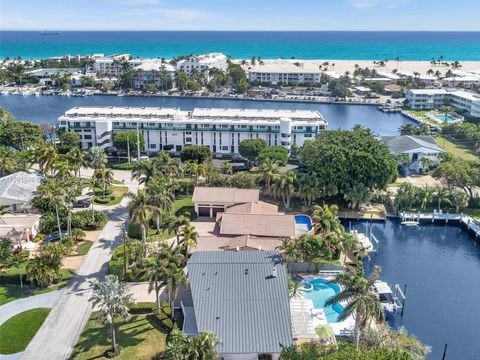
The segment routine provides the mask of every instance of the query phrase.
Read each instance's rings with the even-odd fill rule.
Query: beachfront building
[[[135,75],[133,81],[133,87],[136,89],[143,89],[148,84],[153,84],[157,89],[166,90],[175,87],[175,76],[176,72],[173,66],[158,59],[151,59],[147,60],[144,60],[139,66],[135,67]]]
[[[440,155],[445,152],[444,150],[439,147],[432,136],[428,135],[413,136],[407,135],[402,135],[398,136],[381,136],[379,140],[389,147],[390,151],[395,155],[399,155],[404,154],[408,156],[410,160],[406,165],[410,171],[421,173],[425,171],[425,164],[420,160],[424,157],[430,159],[434,165],[438,165],[440,162]]]
[[[227,56],[222,53],[206,53],[206,54],[195,56],[191,56],[190,58],[181,60],[177,62],[176,67],[176,71],[182,71],[189,75],[196,71],[196,72],[204,75],[206,79],[208,79],[210,70],[215,69],[225,71],[228,69]]]
[[[422,110],[437,109],[448,103],[450,105],[458,109],[465,111],[470,117],[480,117],[480,95],[463,90],[455,89],[410,89],[406,91],[406,98],[407,106],[413,109]]]
[[[294,63],[281,59],[275,60],[256,65],[248,69],[248,78],[251,83],[278,85],[296,85],[303,84],[308,85],[319,84],[321,80],[321,72],[318,66],[314,64],[305,62],[302,63],[298,62]]]
[[[396,71],[396,75],[403,79],[410,81],[416,81],[422,84],[426,87],[431,87],[435,86],[439,83],[438,78],[432,75],[416,73],[417,72],[408,71],[404,70]]]
[[[189,282],[188,292],[191,293],[191,306],[185,306],[182,301],[181,306],[184,317],[183,330],[190,337],[206,331],[213,332],[221,341],[217,348],[219,359],[232,360],[256,360],[260,358],[279,359],[282,348],[291,345],[293,341],[288,291],[287,264],[277,251],[199,251],[192,254],[186,266]]]
[[[105,56],[102,54],[96,54],[92,57],[92,61],[86,65],[86,74],[98,74],[103,75],[118,76],[120,72],[121,68],[120,63],[123,61],[129,61],[132,66],[136,66],[140,65],[141,61],[137,59],[130,60],[130,54],[121,54],[117,55]]]
[[[184,147],[190,145],[200,145],[207,146],[218,156],[239,155],[239,144],[242,140],[257,138],[264,139],[269,146],[283,146],[289,149],[293,145],[302,146],[306,140],[314,139],[320,131],[326,129],[328,123],[317,110],[253,109],[231,108],[196,108],[192,111],[185,111],[177,108],[131,107],[76,107],[69,110],[59,118],[59,126],[69,131],[74,131],[80,135],[82,149],[87,149],[93,146],[108,148],[113,147],[113,137],[116,132],[137,129],[143,134],[145,141],[144,149],[146,153],[164,151],[179,152]]]

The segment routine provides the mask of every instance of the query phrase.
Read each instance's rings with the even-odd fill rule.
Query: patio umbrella
[[[331,338],[334,334],[333,330],[330,326],[326,324],[321,324],[323,325],[320,325],[315,328],[315,332],[318,337],[322,339],[327,339]]]

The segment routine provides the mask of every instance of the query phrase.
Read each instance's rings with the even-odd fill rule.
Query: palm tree
[[[172,215],[170,214],[166,216],[165,217],[162,222],[163,223],[163,227],[175,233],[177,240],[176,242],[177,246],[180,244],[180,228],[189,224],[189,219],[188,212],[184,214],[179,216]]]
[[[371,320],[376,320],[381,321],[384,317],[383,309],[378,296],[371,291],[375,281],[378,281],[381,268],[376,265],[370,277],[366,278],[358,274],[344,273],[338,275],[331,281],[338,284],[342,287],[341,291],[327,300],[326,306],[330,306],[337,303],[344,302],[348,305],[344,306],[344,310],[339,316],[339,321],[342,321],[354,314],[355,316],[354,336],[356,345],[358,350],[361,332]]]
[[[196,162],[197,161],[189,161],[186,165],[186,172],[194,176],[196,180],[195,181],[196,185],[197,184],[200,177],[205,177],[206,175],[206,168],[205,164]]]
[[[42,145],[34,151],[36,152],[35,156],[38,162],[40,169],[43,174],[47,175],[52,168],[54,164],[58,158],[58,154],[55,147],[52,143],[47,143]]]
[[[84,167],[88,165],[88,163],[84,152],[78,147],[73,147],[75,148],[70,149],[68,153],[67,152],[66,157],[71,165],[72,169],[77,173],[78,177],[80,177],[80,171],[81,167]]]
[[[93,292],[90,300],[99,310],[99,321],[103,324],[110,324],[111,334],[112,353],[115,354],[117,349],[116,342],[115,317],[119,315],[126,321],[129,317],[128,306],[133,300],[132,296],[129,292],[128,286],[124,283],[120,282],[116,275],[107,275],[104,281],[100,281],[96,279],[91,281],[91,285]]]
[[[165,281],[166,285],[169,296],[169,302],[171,310],[171,317],[173,321],[174,315],[174,302],[177,296],[179,286],[182,285],[186,286],[188,283],[187,278],[182,267],[178,267],[172,263],[170,266],[166,268],[165,275]]]
[[[22,276],[23,278],[22,270],[22,266],[24,262],[28,259],[28,255],[26,252],[20,251],[14,251],[10,258],[9,259],[9,266],[13,267],[18,269],[20,284],[22,291],[23,289],[23,281]]]
[[[315,227],[315,233],[321,233],[326,234],[331,232],[335,232],[339,234],[344,231],[343,227],[337,217],[338,207],[337,205],[330,205],[325,204],[321,206],[317,205],[314,207],[314,211],[312,215],[313,220],[316,222]]]
[[[113,172],[110,170],[104,167],[99,167],[101,168],[96,168],[94,171],[93,177],[95,178],[97,182],[96,184],[101,186],[103,195],[104,198],[108,187],[112,185],[113,179]]]
[[[285,171],[275,178],[271,189],[272,193],[275,198],[281,198],[285,207],[285,208],[289,209],[291,197],[295,190],[296,177],[296,173],[289,171]]]
[[[196,246],[197,244],[197,239],[199,235],[194,226],[185,226],[182,230],[181,234],[182,238],[181,239],[180,246],[184,246],[184,254],[186,258],[188,255],[189,247]]]
[[[145,189],[139,189],[137,195],[130,193],[127,195],[131,197],[129,205],[129,214],[131,221],[138,224],[141,229],[141,237],[143,241],[146,241],[147,235],[148,225],[150,217],[150,207],[148,203],[148,198]]]
[[[153,162],[152,162],[148,160],[142,160],[135,163],[132,170],[132,179],[136,179],[139,183],[140,184],[146,184],[155,177],[156,173],[156,170],[154,166]]]
[[[55,177],[63,180],[68,178],[72,175],[70,173],[72,169],[68,161],[69,160],[58,160],[53,164],[52,168],[55,172]]]
[[[58,230],[61,242],[63,240],[62,235],[60,220],[59,209],[65,207],[66,203],[65,194],[62,188],[62,184],[55,179],[49,179],[42,182],[37,189],[38,196],[40,196],[48,201],[51,207],[55,208]]]
[[[456,213],[458,213],[460,209],[465,207],[468,206],[468,197],[465,193],[465,192],[460,190],[456,190],[451,193],[451,201],[453,205],[454,205],[456,209]]]
[[[107,156],[104,149],[100,147],[91,147],[88,152],[88,157],[87,155],[89,165],[94,169],[104,168],[107,162]]]
[[[418,194],[421,206],[422,209],[426,209],[427,205],[432,202],[433,199],[435,194],[435,189],[427,184],[426,184],[420,189],[419,194]]]
[[[29,261],[26,267],[27,280],[36,282],[39,287],[48,287],[55,279],[57,275],[57,271],[52,267],[47,258],[41,256],[37,256]]]
[[[0,167],[1,175],[2,177],[6,175],[6,173],[13,173],[15,170],[15,161],[13,157],[13,155],[11,151],[5,147],[1,146],[3,147],[0,147]]]
[[[437,198],[438,208],[438,212],[439,210],[440,212],[442,203],[448,204],[451,205],[450,195],[448,190],[447,188],[438,186],[438,187],[435,188],[435,197]]]
[[[179,159],[175,159],[171,158],[167,152],[160,152],[157,157],[153,159],[153,164],[155,168],[155,171],[158,176],[165,177],[170,177],[170,178],[179,176],[181,172]]]
[[[315,174],[302,174],[297,180],[297,191],[301,199],[303,199],[305,207],[310,207],[314,199],[317,197],[319,184],[318,179]]]
[[[156,297],[157,309],[160,311],[161,308],[159,295],[160,295],[161,282],[164,276],[165,272],[163,265],[164,265],[161,257],[157,253],[157,255],[147,259],[139,265],[138,276],[146,278],[149,282],[149,292],[151,292],[154,288]]]
[[[193,360],[201,360],[218,359],[218,354],[216,347],[222,342],[211,332],[200,332],[198,335],[190,338],[187,348],[187,358]]]
[[[433,164],[434,163],[433,160],[428,157],[424,156],[419,161],[419,163],[422,167],[424,171],[428,171],[429,169]]]
[[[291,299],[298,296],[302,295],[304,293],[304,289],[302,283],[291,279],[289,279],[288,282],[288,288],[289,298]]]
[[[339,256],[340,251],[342,248],[342,240],[340,234],[332,231],[325,234],[322,239],[323,241],[323,250],[325,258],[330,261],[337,260]]]
[[[175,200],[175,194],[176,184],[169,178],[159,178],[152,181],[148,184],[146,189],[147,193],[147,198],[148,204],[156,217],[157,232],[160,232],[160,219],[162,214],[166,214],[170,212],[172,208],[173,203]]]
[[[280,164],[279,162],[275,160],[270,158],[265,158],[267,159],[263,160],[258,169],[258,170],[260,174],[261,181],[263,181],[265,185],[266,191],[270,191],[271,184],[274,178],[279,174],[280,170]]]

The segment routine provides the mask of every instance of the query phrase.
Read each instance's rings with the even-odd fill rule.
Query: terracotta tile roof
[[[282,244],[282,239],[278,237],[259,237],[247,235],[241,235],[239,236],[205,236],[197,238],[197,246],[191,249],[192,252],[197,251],[226,250],[235,250],[238,248],[243,250],[247,249],[258,250],[258,249],[265,250],[277,250]]]
[[[192,198],[193,202],[198,203],[207,203],[205,204],[214,203],[236,203],[259,202],[259,189],[243,189],[224,187],[202,187],[196,186]]]
[[[220,226],[220,235],[251,235],[273,237],[278,237],[295,236],[295,219],[294,215],[273,214],[246,214],[227,213],[223,214]]]
[[[256,202],[251,202],[243,204],[235,205],[228,208],[225,212],[227,213],[250,214],[278,214],[278,206],[261,201]]]

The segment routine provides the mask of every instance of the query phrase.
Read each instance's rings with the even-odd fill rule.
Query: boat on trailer
[[[383,308],[385,312],[393,313],[396,309],[396,304],[393,293],[390,287],[385,281],[378,280],[374,283],[373,288],[374,292],[378,295]]]

